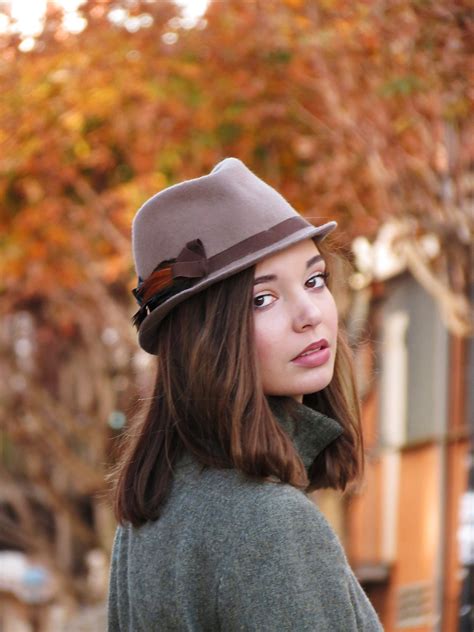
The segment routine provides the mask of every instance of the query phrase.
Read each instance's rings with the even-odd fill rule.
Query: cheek
[[[328,293],[327,302],[325,308],[326,319],[325,317],[327,327],[331,330],[332,333],[337,333],[338,327],[338,312],[336,304],[334,298],[332,294]]]
[[[328,312],[327,328],[328,326],[329,333],[332,339],[333,352],[333,362],[335,362],[336,352],[337,352],[338,330],[338,311],[334,299],[332,299],[332,303],[329,307]]]
[[[332,320],[333,330],[335,332],[337,332],[338,328],[338,313],[337,308],[335,303],[334,302],[333,313],[333,322]]]
[[[281,346],[282,336],[278,326],[278,322],[273,319],[265,319],[266,314],[258,314],[255,319],[254,330],[255,342],[257,357],[260,367],[263,368],[273,362]]]
[[[271,354],[271,343],[268,334],[263,327],[257,325],[255,328],[255,342],[256,346],[257,360],[261,368],[269,359]]]

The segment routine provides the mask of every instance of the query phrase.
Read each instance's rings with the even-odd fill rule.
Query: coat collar
[[[291,438],[300,457],[306,469],[310,467],[316,458],[328,445],[342,434],[344,430],[339,422],[301,403],[292,403],[291,410],[281,402],[273,399],[269,402],[272,411],[281,426]]]

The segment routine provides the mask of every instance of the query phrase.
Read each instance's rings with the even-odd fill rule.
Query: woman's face
[[[332,295],[326,286],[324,276],[325,264],[314,242],[308,239],[268,258],[256,265],[253,304],[257,358],[263,382],[263,388],[266,395],[290,396],[301,402],[303,395],[323,390],[330,382],[333,375],[336,351],[338,320],[336,305]]]

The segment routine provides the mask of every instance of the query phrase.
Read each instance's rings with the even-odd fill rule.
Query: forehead
[[[278,268],[297,267],[301,266],[305,267],[307,262],[320,253],[315,243],[312,239],[306,239],[279,252],[265,259],[257,264],[255,270],[255,275],[259,275],[263,273],[269,273],[273,270]]]

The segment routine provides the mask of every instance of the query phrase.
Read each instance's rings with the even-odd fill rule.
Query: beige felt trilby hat
[[[132,291],[141,307],[133,319],[139,330],[139,345],[148,352],[154,354],[159,323],[176,305],[205,288],[250,266],[270,255],[307,238],[322,239],[338,225],[333,220],[315,227],[293,209],[279,193],[260,179],[237,158],[227,158],[217,164],[209,174],[171,186],[150,198],[138,211],[133,221],[132,232],[133,251],[139,286]]]

